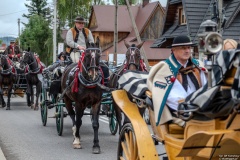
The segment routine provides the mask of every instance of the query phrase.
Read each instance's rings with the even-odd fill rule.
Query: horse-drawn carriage
[[[20,68],[19,67],[19,63],[20,62],[11,60],[7,55],[1,54],[0,57],[0,61],[1,71],[0,78],[1,96],[1,104],[3,108],[4,106],[5,108],[6,104],[3,98],[3,95],[5,95],[8,97],[7,104],[7,109],[10,109],[10,99],[12,94],[17,95],[21,97],[23,97],[25,92],[27,88],[27,84],[24,71]]]
[[[56,79],[55,80],[54,75],[62,67],[57,67],[53,72],[49,72],[47,69],[43,74],[42,85],[42,90],[40,98],[41,114],[42,122],[43,126],[46,126],[48,118],[56,118],[56,124],[58,135],[61,136],[63,131],[63,126],[64,118],[68,115],[66,111],[64,111],[65,104],[62,99],[63,99],[61,91],[61,84],[59,87],[58,83],[61,83],[61,79]],[[109,127],[111,134],[115,135],[118,129],[118,124],[116,120],[115,110],[114,109],[112,104],[112,100],[111,93],[110,91],[103,90],[103,91],[100,110],[99,115],[105,115],[108,117],[109,121]],[[103,71],[105,79],[104,80],[105,85],[107,85],[108,81],[108,77],[109,75],[105,73],[109,71],[106,62],[101,62],[100,65]],[[48,117],[48,113],[48,109],[54,108],[55,106],[55,113],[52,117]],[[84,115],[92,115],[91,107],[88,108],[90,108],[90,112],[85,112]],[[75,103],[73,101],[73,107]]]
[[[157,152],[154,141],[164,144],[167,156],[169,160],[182,159],[240,159],[240,117],[239,86],[238,82],[239,78],[239,60],[240,50],[232,50],[219,53],[216,68],[213,67],[215,80],[212,88],[206,87],[204,89],[198,90],[193,94],[186,98],[186,101],[181,103],[177,116],[186,122],[185,128],[173,123],[166,123],[156,126],[157,118],[154,113],[156,110],[151,100],[151,92],[147,91],[143,98],[139,97],[138,100],[143,103],[134,103],[129,100],[129,92],[133,95],[133,92],[123,90],[112,91],[114,100],[130,121],[123,126],[120,133],[118,148],[118,159],[134,160],[137,159],[159,159],[159,155],[163,155]],[[138,106],[147,107],[150,113],[150,118],[152,134],[139,112]],[[220,57],[229,57],[225,59]]]

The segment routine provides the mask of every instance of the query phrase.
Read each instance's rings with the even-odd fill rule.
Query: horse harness
[[[16,69],[12,66],[12,63],[10,59],[5,57],[6,59],[6,63],[8,63],[10,67],[8,69],[4,69],[4,66],[7,64],[2,64],[0,60],[0,66],[2,67],[1,71],[1,75],[8,75],[12,73],[13,74],[17,74],[15,73]],[[1,59],[3,56],[5,55],[1,55]]]
[[[27,56],[31,59],[30,60],[32,59],[32,61],[29,65],[27,61],[26,63],[23,58],[23,64],[24,62],[27,66],[28,64],[28,70],[30,74],[38,74],[40,71],[40,67],[38,67],[38,63],[35,57],[33,55],[33,60],[31,56],[30,57],[30,52],[29,54],[24,53],[26,54],[23,56]],[[31,70],[30,67],[30,66],[34,64],[36,61],[37,67],[35,69]]]
[[[135,65],[137,69],[137,70],[146,71],[147,71],[147,70],[142,58],[140,58],[140,60],[139,64],[136,64],[136,61],[134,57],[136,53],[136,51],[139,51],[140,52],[139,48],[135,47],[129,47],[128,49],[130,52],[130,57],[129,62],[125,62],[124,67],[124,71],[128,70],[129,66],[131,65]]]
[[[73,67],[69,73],[67,81],[68,84],[70,80],[71,79],[69,78],[74,76],[74,85],[72,89],[74,93],[78,91],[78,79],[82,85],[87,88],[93,88],[97,87],[100,82],[101,84],[102,78],[102,76],[100,72],[96,75],[98,75],[96,79],[92,81],[86,79],[83,75],[83,69],[86,73],[89,69],[94,68],[98,68],[98,70],[100,66],[96,66],[95,59],[95,58],[97,51],[100,51],[100,49],[93,48],[89,48],[84,52],[82,53],[77,66]],[[83,62],[84,62],[86,52],[88,51],[91,50],[91,57],[90,66],[88,67],[84,66]]]

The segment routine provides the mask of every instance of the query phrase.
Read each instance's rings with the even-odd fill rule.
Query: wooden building
[[[150,47],[156,39],[161,36],[165,14],[165,10],[164,9],[159,2],[149,3],[149,0],[144,0],[143,5],[130,6],[134,18],[142,41],[145,41],[143,47],[146,53],[146,56],[151,66],[158,62],[167,58],[171,53],[170,49],[152,48]],[[92,7],[92,10],[88,27],[92,32],[95,39],[99,35],[101,43],[101,48],[103,52],[102,58],[106,60],[108,58],[108,54],[114,53],[113,42],[114,44],[115,10],[115,6],[107,5],[97,5]],[[124,39],[129,43],[133,43],[137,44],[137,40],[127,8],[127,6],[118,6],[118,39],[117,54],[126,54],[127,49],[124,45]]]

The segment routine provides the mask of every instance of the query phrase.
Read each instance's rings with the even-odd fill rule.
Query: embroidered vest
[[[73,35],[73,37],[75,44],[78,40],[79,34],[79,31],[74,27],[75,28],[71,28],[72,33]],[[85,28],[83,28],[82,31],[85,38],[85,43],[89,34],[89,29]],[[66,52],[70,54],[72,52],[73,48],[71,48],[71,47],[67,45],[66,50]]]

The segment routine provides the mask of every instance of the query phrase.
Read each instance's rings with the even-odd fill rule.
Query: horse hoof
[[[82,146],[79,144],[73,144],[73,148],[76,149],[82,149]]]
[[[101,152],[100,147],[93,147],[92,152],[94,154],[100,154]]]
[[[6,104],[2,104],[2,108],[6,107]]]
[[[31,104],[31,109],[35,108],[34,107],[34,104]]]
[[[10,110],[10,107],[7,107],[6,110]]]
[[[36,112],[39,108],[38,107],[34,107],[34,109]]]

